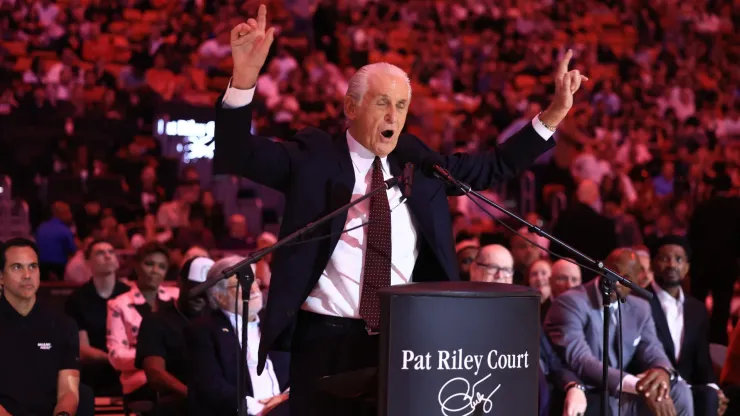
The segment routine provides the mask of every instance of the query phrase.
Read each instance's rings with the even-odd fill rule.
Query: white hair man
[[[337,137],[315,128],[301,129],[292,139],[279,142],[250,134],[256,81],[274,39],[274,29],[267,27],[266,7],[260,6],[257,17],[233,28],[231,42],[234,67],[231,84],[217,104],[214,159],[214,173],[238,174],[284,193],[287,202],[280,231],[286,235],[369,192],[387,187],[384,182],[400,175],[406,162],[415,164],[417,172],[412,195],[404,200],[397,186],[377,193],[316,231],[329,236],[276,250],[259,359],[261,366],[268,351],[278,345],[291,351],[291,407],[300,408],[303,415],[340,415],[374,413],[375,409],[364,400],[340,400],[317,388],[317,378],[377,365],[377,334],[379,327],[379,288],[409,282],[412,276],[429,281],[459,280],[445,185],[439,178],[422,177],[421,163],[428,158],[477,190],[489,189],[493,183],[516,175],[554,145],[548,138],[573,105],[573,96],[584,79],[578,71],[568,71],[569,51],[553,76],[556,91],[550,106],[526,125],[494,153],[439,156],[414,135],[402,133],[412,98],[410,78],[400,69],[384,62],[364,66],[350,79],[343,109],[349,129]]]
[[[230,256],[217,261],[208,272],[205,280],[220,280],[206,293],[213,311],[194,323],[187,333],[189,361],[192,365],[188,389],[188,406],[195,414],[230,415],[236,411],[237,361],[242,329],[242,291],[237,295],[237,276],[233,275],[226,279],[221,278],[224,272],[245,258],[238,256]],[[258,314],[262,308],[262,295],[256,282],[250,285],[248,307],[246,313],[248,337],[246,352],[243,347],[241,353],[247,354],[247,386],[246,403],[249,414],[287,415],[287,386],[289,359],[286,353],[271,353],[266,362],[265,371],[258,375],[256,358],[261,336]]]

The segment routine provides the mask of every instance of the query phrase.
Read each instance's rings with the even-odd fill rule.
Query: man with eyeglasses
[[[495,244],[485,246],[481,248],[475,260],[471,265],[470,271],[471,281],[478,282],[489,282],[507,284],[512,284],[514,272],[513,266],[514,262],[512,255],[508,249],[500,245]]]

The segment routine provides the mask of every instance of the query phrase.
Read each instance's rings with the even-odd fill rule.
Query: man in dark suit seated
[[[650,301],[653,319],[656,325],[657,335],[663,346],[666,354],[682,378],[691,385],[696,415],[723,415],[727,405],[727,399],[718,386],[718,382],[709,353],[709,316],[702,302],[690,296],[685,295],[681,287],[682,282],[688,273],[690,250],[686,238],[674,235],[668,235],[657,240],[653,248],[652,268],[654,272],[654,281],[646,288],[656,295]]]
[[[550,342],[542,330],[540,342],[539,411],[540,416],[552,415],[557,416],[582,416],[587,407],[587,401],[585,393],[585,387],[580,380],[562,361],[554,351]]]
[[[616,328],[617,294],[613,292],[607,302],[612,310],[608,352],[609,362],[607,386],[610,395],[609,406],[612,415],[616,415],[620,403],[622,415],[673,415],[686,416],[694,414],[690,387],[679,378],[657,337],[649,305],[644,299],[629,295],[631,289],[618,284],[615,289],[625,301],[622,307],[621,354],[625,368],[635,369],[634,373],[619,370],[620,354]],[[572,289],[556,298],[548,313],[545,323],[545,330],[555,349],[564,361],[586,385],[589,404],[586,415],[598,415],[600,408],[600,391],[602,384],[603,318],[604,301],[599,287],[600,279],[595,279],[587,284]],[[606,266],[633,282],[637,281],[644,271],[635,253],[630,249],[617,249],[610,254],[605,261]],[[620,390],[622,394],[618,402],[618,397]]]
[[[258,370],[262,371],[268,351],[279,349],[291,352],[291,410],[300,415],[350,415],[377,414],[373,407],[359,400],[340,400],[318,390],[317,381],[320,377],[376,366],[378,354],[379,304],[378,288],[409,282],[459,280],[447,196],[461,193],[436,177],[422,175],[422,159],[431,160],[477,190],[488,189],[495,182],[515,177],[555,144],[550,138],[573,104],[573,95],[585,79],[577,70],[567,71],[572,51],[568,51],[554,75],[555,91],[553,103],[493,152],[440,156],[414,135],[402,133],[412,98],[411,81],[403,70],[386,62],[364,66],[349,80],[343,108],[349,128],[336,137],[316,128],[303,128],[291,140],[277,141],[251,134],[256,81],[274,39],[274,28],[267,28],[266,6],[262,5],[256,18],[236,26],[231,33],[231,47],[234,66],[231,83],[216,105],[214,173],[240,175],[285,194],[286,203],[280,234],[281,238],[383,185],[385,181],[401,174],[405,163],[414,163],[416,170],[411,196],[402,195],[397,187],[373,194],[372,198],[316,229],[314,234],[328,236],[298,245],[287,245],[276,251],[260,349]]]
[[[273,351],[266,360],[265,369],[261,374],[257,374],[257,353],[261,338],[259,313],[262,308],[262,296],[257,282],[253,283],[250,292],[247,328],[248,332],[248,346],[245,351],[240,348],[242,325],[241,313],[242,301],[241,291],[236,297],[237,277],[233,276],[226,280],[222,280],[209,290],[208,299],[213,310],[195,322],[186,332],[190,370],[188,376],[187,404],[188,414],[194,416],[232,416],[236,413],[237,371],[240,350],[247,355],[247,367],[241,371],[247,387],[246,405],[249,415],[289,416],[287,402],[289,394],[287,390],[289,365],[289,354]],[[223,271],[242,260],[240,256],[231,256],[217,261],[208,272],[207,280],[219,279]],[[235,301],[239,306],[239,310],[235,310]]]

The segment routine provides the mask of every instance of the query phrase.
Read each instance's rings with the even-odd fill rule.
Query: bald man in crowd
[[[581,270],[579,266],[575,264],[569,259],[560,259],[552,265],[551,283],[552,299],[556,298],[568,290],[582,284]]]
[[[607,301],[613,311],[610,315],[612,322],[616,324],[617,306],[617,293],[625,300],[621,306],[622,312],[621,349],[617,342],[615,324],[611,326],[608,350],[609,362],[607,385],[610,397],[609,404],[611,414],[616,415],[619,406],[622,415],[693,415],[693,402],[690,387],[681,379],[665,352],[656,332],[656,328],[648,302],[636,296],[629,296],[631,289],[618,284]],[[604,301],[599,287],[600,279],[595,279],[590,282],[567,292],[556,298],[547,316],[544,327],[557,352],[567,365],[585,385],[589,404],[586,416],[599,414],[602,378],[603,324],[603,309]],[[627,248],[614,250],[605,261],[605,265],[632,282],[637,282],[645,272],[634,251]],[[623,374],[618,367],[620,352],[624,369]],[[622,392],[620,400],[617,395]]]
[[[481,248],[470,268],[470,273],[471,281],[478,282],[490,282],[508,284],[513,284],[514,266],[514,259],[508,249],[501,245],[493,244],[495,245],[487,245]]]

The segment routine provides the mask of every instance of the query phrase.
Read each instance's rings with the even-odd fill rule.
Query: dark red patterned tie
[[[370,198],[369,223],[367,229],[365,258],[360,303],[360,315],[365,321],[369,329],[375,330],[379,329],[380,311],[380,303],[377,290],[391,285],[391,262],[392,254],[390,206],[386,192],[379,192]],[[373,163],[371,190],[384,185],[384,181],[380,158],[376,157]]]

